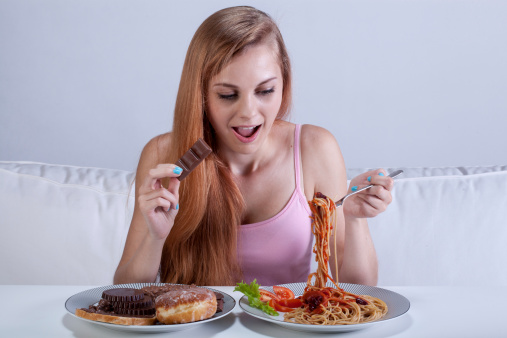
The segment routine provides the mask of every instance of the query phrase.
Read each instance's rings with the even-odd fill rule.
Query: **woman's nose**
[[[254,116],[257,112],[257,107],[255,102],[255,98],[251,95],[243,95],[240,100],[239,108],[238,112],[240,116],[246,118],[250,118]]]

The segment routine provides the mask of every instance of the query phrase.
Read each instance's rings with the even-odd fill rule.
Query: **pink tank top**
[[[238,236],[238,257],[243,273],[243,279],[247,284],[256,279],[258,284],[265,286],[269,286],[295,282],[307,282],[312,256],[312,246],[313,236],[311,230],[310,208],[300,186],[300,174],[299,139],[301,126],[297,124],[295,129],[294,146],[295,190],[285,207],[276,215],[264,221],[240,226]]]

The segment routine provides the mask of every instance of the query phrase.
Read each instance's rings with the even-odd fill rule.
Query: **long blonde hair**
[[[206,19],[197,30],[189,46],[184,64],[175,106],[171,147],[166,159],[173,164],[200,136],[213,148],[213,153],[186,178],[181,182],[179,194],[180,208],[173,227],[164,245],[161,263],[161,278],[163,282],[205,285],[232,285],[241,279],[241,271],[237,258],[237,228],[241,223],[241,218],[244,208],[243,198],[229,169],[217,155],[217,144],[214,131],[205,113],[207,87],[210,79],[217,75],[235,56],[249,46],[262,43],[270,43],[276,47],[283,78],[283,97],[277,119],[284,119],[288,113],[291,103],[291,72],[290,63],[284,41],[276,24],[266,13],[251,7],[242,6],[228,8],[218,11]]]

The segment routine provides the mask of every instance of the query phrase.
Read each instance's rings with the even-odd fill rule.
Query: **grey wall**
[[[348,167],[489,165],[507,163],[507,60],[507,1],[435,1],[409,0],[286,1],[251,1],[247,3],[270,13],[279,24],[289,49],[294,68],[294,107],[291,120],[298,123],[311,123],[328,128],[340,143]],[[134,170],[142,147],[152,136],[171,130],[173,108],[182,65],[188,43],[199,24],[216,10],[245,2],[218,0],[213,1],[53,0],[0,0],[0,160],[21,160]]]

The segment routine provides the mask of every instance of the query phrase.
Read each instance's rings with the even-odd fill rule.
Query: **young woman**
[[[114,278],[114,283],[153,282],[159,277],[162,282],[208,285],[232,285],[241,280],[249,282],[255,278],[262,286],[294,282],[306,282],[310,270],[312,243],[310,212],[308,202],[316,191],[337,199],[347,193],[346,169],[340,149],[333,135],[323,128],[310,125],[299,126],[285,121],[291,104],[291,68],[286,48],[277,26],[267,14],[250,7],[233,7],[216,12],[203,22],[196,32],[190,44],[183,69],[174,114],[173,131],[156,137],[145,146],[137,168],[134,213],[123,254]],[[335,234],[339,250],[331,259],[332,274],[342,282],[375,285],[377,280],[377,260],[366,219],[384,211],[391,200],[392,181],[382,169],[360,175],[352,180],[351,187],[372,183],[376,186],[356,195],[339,208]],[[182,170],[173,164],[199,138],[203,138],[213,149],[213,153],[180,183],[178,178]],[[333,269],[335,259],[339,270]]]

